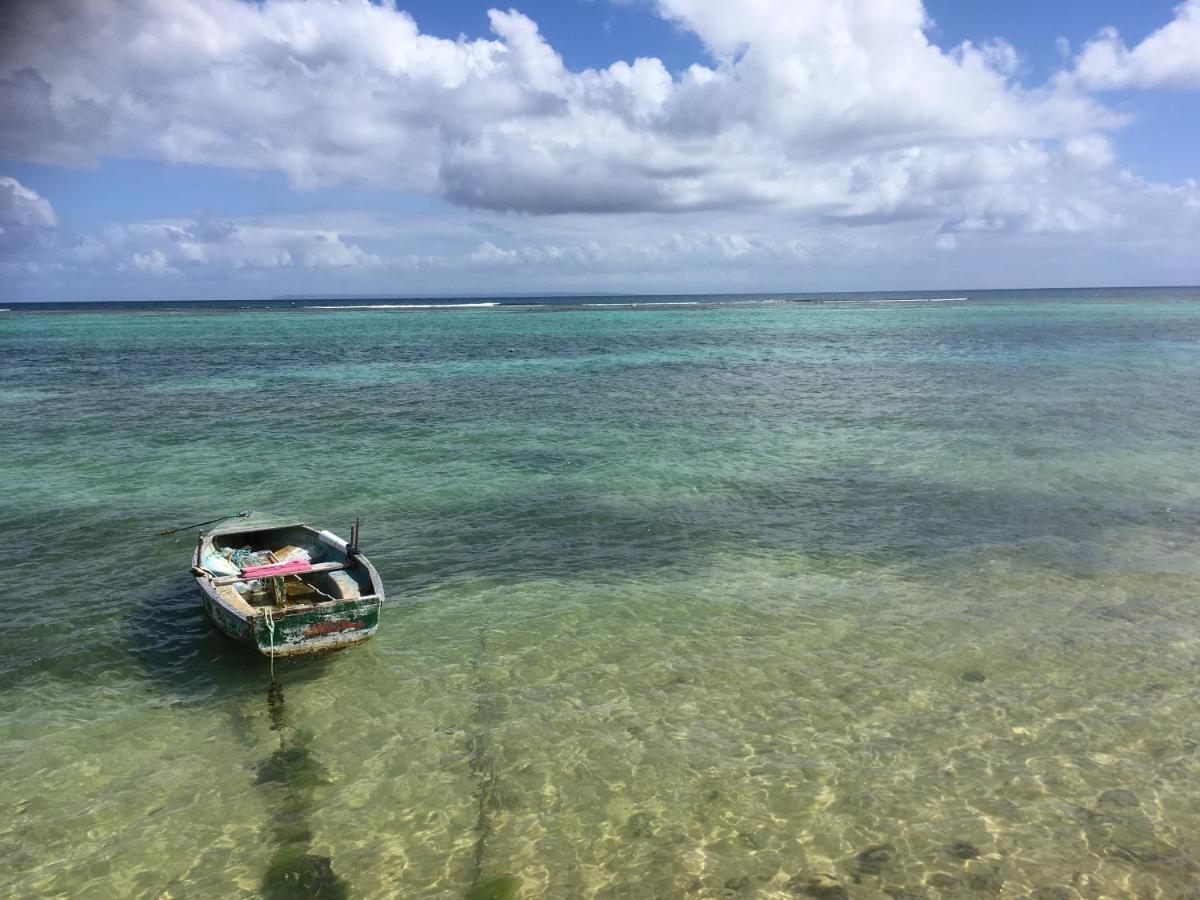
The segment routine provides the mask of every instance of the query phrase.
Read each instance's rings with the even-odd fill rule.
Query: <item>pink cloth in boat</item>
[[[310,571],[312,567],[310,562],[302,560],[296,560],[280,563],[246,567],[241,570],[242,576],[248,578],[273,577]]]

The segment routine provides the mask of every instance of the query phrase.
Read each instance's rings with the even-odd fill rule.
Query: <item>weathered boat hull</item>
[[[265,656],[280,657],[322,654],[360,644],[371,638],[378,628],[384,593],[377,571],[362,554],[347,555],[345,541],[300,523],[256,527],[243,525],[215,529],[202,535],[193,556],[193,569],[206,615],[220,631],[233,639],[256,649]],[[341,569],[353,576],[365,594],[283,606],[250,606],[228,584],[229,578],[215,579],[212,573],[200,567],[202,550],[216,539],[224,540],[249,538],[264,531],[287,537],[293,544],[305,537],[327,557],[326,568]]]
[[[219,630],[231,638],[257,649],[264,655],[280,657],[326,653],[363,643],[374,635],[379,625],[382,598],[376,597],[345,601],[336,605],[304,610],[276,612],[272,615],[273,632],[265,616],[241,617],[202,590],[203,606],[208,617]]]

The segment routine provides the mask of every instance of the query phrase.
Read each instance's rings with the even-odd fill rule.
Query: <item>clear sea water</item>
[[[0,860],[0,895],[18,897],[792,897],[1196,897],[1200,861],[1200,289],[935,294],[863,296],[805,304],[772,297],[506,299],[463,309],[359,309],[379,302],[18,307],[0,314]],[[273,723],[266,701],[268,662],[221,637],[205,620],[186,567],[195,532],[156,538],[155,531],[249,508],[300,517],[342,533],[361,515],[364,547],[389,588],[380,632],[367,646],[315,661],[278,663],[286,721]]]

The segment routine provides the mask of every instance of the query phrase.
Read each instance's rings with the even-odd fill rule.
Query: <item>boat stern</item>
[[[252,623],[255,641],[263,655],[279,657],[320,654],[355,645],[367,640],[377,631],[383,598],[379,595],[290,610],[263,610],[262,614],[255,616]]]

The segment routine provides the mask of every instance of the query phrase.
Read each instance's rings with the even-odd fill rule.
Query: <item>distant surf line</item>
[[[380,304],[358,305],[320,305],[306,306],[305,309],[328,310],[380,310],[403,309],[440,309],[496,307],[502,305],[498,302],[481,302],[477,303],[416,304]]]
[[[614,309],[642,307],[719,305],[735,305],[715,303],[708,301],[696,300],[694,301],[663,301],[550,304],[536,302],[528,303],[498,302],[447,303],[439,304],[410,304],[406,303],[386,304],[306,305],[303,309],[316,310],[418,310],[503,307],[514,309],[528,309],[545,308],[564,309],[575,308]]]
[[[608,308],[666,306],[689,306],[702,305],[705,301],[663,301],[629,302],[591,303],[586,303],[574,304],[578,306],[592,308]],[[719,302],[708,301],[717,305]]]
[[[946,304],[953,300],[971,300],[966,296],[887,296],[887,298],[881,298],[877,300],[868,300],[869,304]]]
[[[818,303],[850,304],[959,302],[969,300],[967,296],[939,297],[817,298],[787,298],[664,300],[557,303],[546,303],[537,301],[517,302],[510,300],[446,303],[313,304],[302,307],[307,310],[330,311],[364,311],[486,309],[565,311],[570,310],[612,310],[671,307],[747,307],[781,305],[806,305]]]

